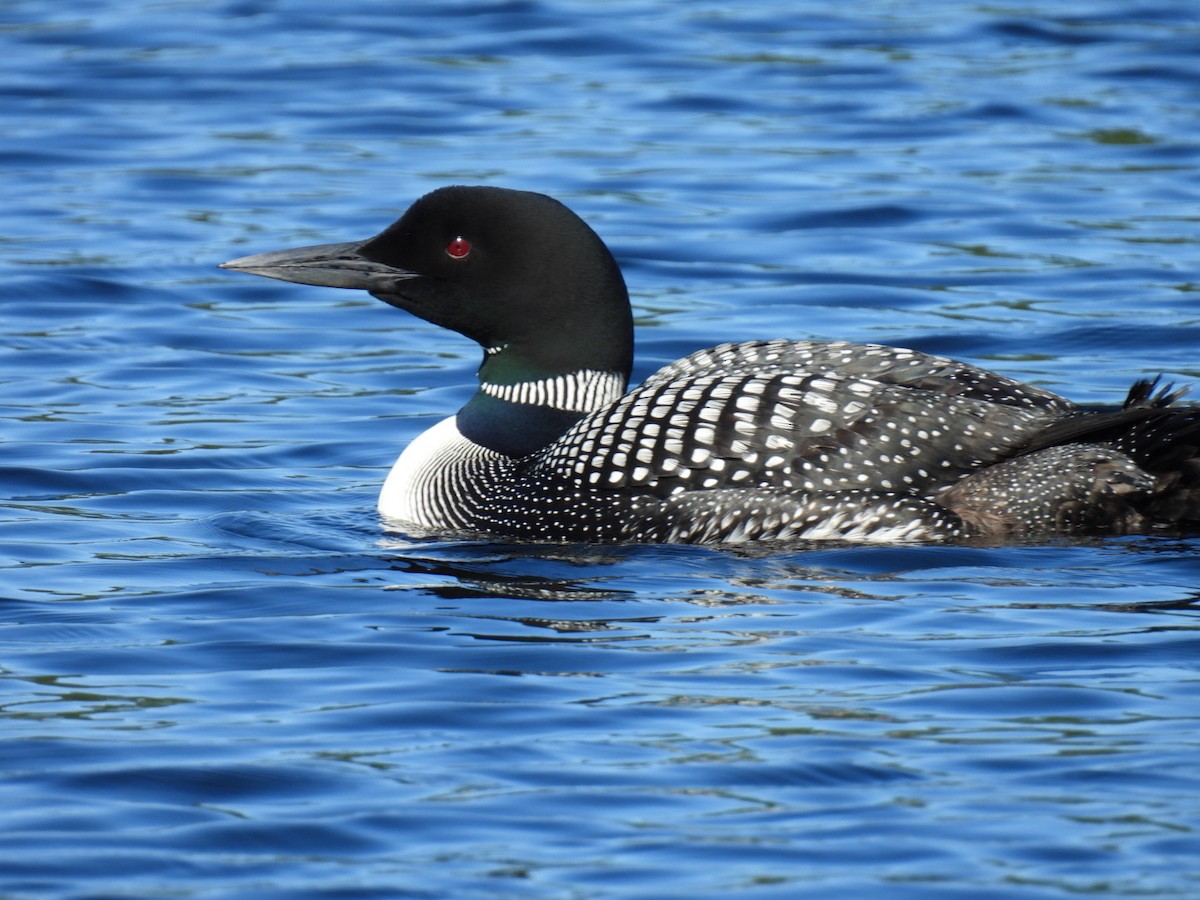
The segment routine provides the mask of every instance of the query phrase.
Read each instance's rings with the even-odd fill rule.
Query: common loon
[[[1182,392],[1139,380],[1121,408],[1086,409],[1046,390],[939,356],[873,344],[775,340],[720,344],[668,365],[627,393],[633,350],[632,312],[621,270],[599,236],[566,206],[541,194],[490,187],[450,186],[426,194],[380,234],[362,241],[269,252],[225,262],[222,267],[304,284],[366,290],[387,303],[471,338],[483,347],[478,389],[459,411],[415,438],[394,464],[378,500],[385,521],[422,534],[475,534],[554,542],[736,542],[778,539],[908,542],[1057,533],[1132,533],[1200,521],[1200,408],[1174,405]]]

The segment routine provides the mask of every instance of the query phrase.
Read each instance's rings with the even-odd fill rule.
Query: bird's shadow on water
[[[749,544],[736,546],[540,544],[414,537],[383,531],[372,513],[337,511],[296,520],[242,512],[210,517],[205,527],[243,550],[236,564],[270,576],[312,579],[383,591],[384,604],[397,611],[406,605],[448,601],[464,611],[490,616],[515,611],[513,600],[528,614],[528,603],[575,604],[571,617],[586,615],[598,628],[606,620],[681,615],[689,608],[769,607],[779,613],[800,614],[804,608],[850,603],[861,609],[878,604],[951,603],[962,608],[1076,608],[1139,613],[1195,610],[1200,604],[1200,542],[1185,537],[1165,536],[1032,540],[998,546],[966,545]]]
[[[1134,570],[1154,561],[1165,567],[1194,569],[1200,584],[1200,564],[1194,564],[1197,541],[1165,537],[1058,539],[1003,545],[918,545],[872,546],[819,543],[780,545],[765,544],[718,547],[674,545],[551,545],[456,541],[413,541],[393,534],[381,539],[382,560],[392,573],[429,579],[423,588],[440,597],[455,600],[519,599],[550,602],[670,600],[705,607],[812,602],[833,599],[895,603],[915,596],[915,586],[932,581],[1014,587],[1013,608],[1059,608],[1080,606],[1116,612],[1147,612],[1191,609],[1200,604],[1200,591],[1174,591],[1174,596],[1112,602],[1059,594],[1031,600],[1026,588],[1043,589],[1071,583],[1073,571],[1085,573],[1084,581],[1112,573],[1111,582],[1128,582]]]

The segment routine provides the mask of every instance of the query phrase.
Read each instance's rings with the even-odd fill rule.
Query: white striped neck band
[[[539,380],[506,384],[501,384],[484,381],[480,383],[481,390],[490,396],[510,402],[547,407],[564,411],[586,413],[618,399],[623,393],[625,380],[619,373],[594,370],[581,370],[574,372],[555,376]]]

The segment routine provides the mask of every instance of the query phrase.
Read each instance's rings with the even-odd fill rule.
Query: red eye
[[[471,251],[471,243],[460,235],[451,240],[446,246],[446,252],[451,258],[460,259],[467,257]]]

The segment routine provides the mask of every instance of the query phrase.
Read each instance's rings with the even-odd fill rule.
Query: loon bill
[[[776,340],[720,344],[670,364],[627,393],[634,348],[629,295],[616,260],[595,232],[565,206],[545,195],[490,187],[441,187],[416,201],[399,220],[369,240],[270,252],[226,262],[222,267],[304,284],[357,289],[478,342],[483,351],[476,392],[458,412],[417,437],[397,459],[381,491],[378,510],[390,524],[423,533],[470,534],[555,542],[733,542],[786,539],[904,542],[1059,533],[1133,533],[1200,523],[1200,408],[1176,403],[1183,392],[1139,380],[1120,408],[1083,409],[1052,392],[946,358],[874,344]]]

